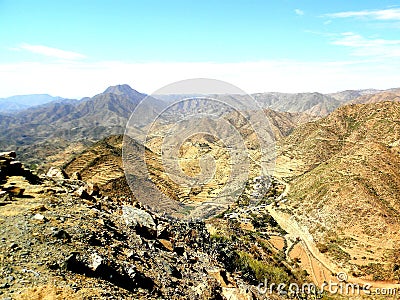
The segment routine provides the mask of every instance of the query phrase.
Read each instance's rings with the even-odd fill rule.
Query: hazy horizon
[[[47,94],[69,98],[80,98],[97,94],[109,86],[125,83],[142,92],[150,94],[169,83],[190,78],[211,78],[229,82],[249,93],[276,91],[281,92],[315,92],[328,93],[351,89],[385,89],[397,87],[400,80],[400,42],[398,38],[400,9],[396,1],[330,2],[305,1],[299,4],[288,0],[270,2],[260,1],[248,2],[240,1],[233,4],[227,1],[192,3],[177,1],[154,1],[150,2],[121,1],[116,4],[108,1],[95,2],[11,1],[7,0],[0,3],[0,26],[13,29],[0,31],[0,79],[3,85],[0,94],[1,98],[17,95],[36,94]]]

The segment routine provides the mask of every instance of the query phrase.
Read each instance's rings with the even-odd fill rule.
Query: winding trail
[[[312,236],[305,227],[300,225],[295,219],[294,216],[288,214],[274,209],[273,204],[266,207],[268,212],[283,229],[288,233],[288,237],[299,239],[303,248],[307,255],[309,261],[304,263],[309,263],[311,268],[312,276],[316,281],[315,283],[320,286],[323,282],[327,280],[325,276],[325,270],[331,274],[343,273],[345,270],[334,263],[318,250]],[[369,285],[375,288],[397,288],[400,293],[400,284],[390,281],[374,281],[360,278],[348,275],[347,278],[348,278],[347,282],[362,285]],[[280,184],[285,185],[285,189],[277,199],[279,201],[288,195],[290,188],[290,184],[278,178],[276,178]],[[313,263],[313,259],[321,266],[320,270],[322,275],[321,278],[317,275]]]

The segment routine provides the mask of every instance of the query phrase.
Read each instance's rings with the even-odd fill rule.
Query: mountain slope
[[[398,232],[400,225],[400,200],[400,175],[398,171],[400,167],[399,153],[400,127],[400,102],[380,102],[360,105],[348,105],[340,108],[325,118],[296,128],[280,145],[280,154],[277,164],[282,168],[287,164],[285,176],[290,179],[289,203],[286,208],[302,224],[308,229],[324,251],[328,251],[330,257],[344,263],[348,270],[360,275],[378,276],[380,271],[381,278],[395,278],[395,273],[393,252],[400,247],[400,239]]]
[[[373,89],[366,89],[364,90],[347,90],[339,92],[328,94],[337,100],[345,103],[364,95],[369,96],[367,95],[372,95],[383,91],[379,90]]]
[[[324,116],[331,112],[336,108],[341,105],[341,102],[330,96],[319,93],[299,93],[295,94],[281,93],[259,93],[252,95],[255,99],[262,107],[267,108],[278,111],[291,112],[303,112],[311,115],[318,116]]]
[[[146,95],[131,89],[128,85],[122,86],[110,87],[103,93],[97,95],[91,98],[85,98],[80,101],[74,102],[54,102],[23,111],[11,116],[6,116],[0,115],[0,145],[4,150],[17,148],[21,152],[28,163],[38,163],[47,157],[29,157],[28,153],[33,152],[35,148],[44,143],[58,140],[80,142],[84,143],[97,141],[107,136],[114,134],[123,134],[127,120],[134,109]],[[159,100],[151,99],[148,102],[151,110],[156,112],[161,110],[164,104]],[[57,152],[46,154],[53,155]]]
[[[356,98],[351,101],[350,103],[358,104],[363,103],[372,103],[388,101],[400,101],[400,89],[394,89],[390,90],[378,93],[368,95],[364,95]]]

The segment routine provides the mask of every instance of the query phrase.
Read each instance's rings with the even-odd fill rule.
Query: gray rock
[[[68,177],[68,176],[64,171],[60,169],[55,167],[51,167],[48,171],[46,175],[46,176],[51,178],[60,180],[69,178]]]
[[[74,192],[74,194],[82,199],[89,199],[87,200],[91,199],[91,197],[87,192],[85,188],[86,187],[80,186],[82,187],[78,187],[80,188]]]
[[[22,169],[23,167],[22,163],[19,161],[11,161],[10,163],[10,167],[14,169]]]
[[[145,211],[125,204],[122,208],[122,217],[125,222],[127,226],[131,227],[136,228],[138,233],[141,235],[148,235],[152,236],[156,235],[157,229],[155,222],[151,215]]]
[[[15,159],[16,157],[16,152],[14,151],[9,151],[7,152],[0,152],[0,157],[2,158],[11,159]]]
[[[1,284],[0,287],[1,288],[9,288],[10,287],[9,283],[3,283],[5,284]]]
[[[46,217],[41,214],[36,214],[31,218],[34,220],[42,222],[46,222],[47,221]]]
[[[103,258],[96,253],[94,253],[91,255],[91,259],[90,268],[94,271],[95,271],[101,266],[103,262]]]

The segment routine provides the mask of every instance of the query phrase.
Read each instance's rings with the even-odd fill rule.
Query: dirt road
[[[308,260],[307,262],[302,262],[302,264],[310,266],[311,274],[316,284],[321,285],[326,279],[328,273],[332,274],[347,273],[345,270],[334,263],[318,250],[311,234],[309,233],[307,228],[299,224],[292,215],[277,210],[270,204],[267,208],[268,212],[284,230],[288,233],[287,238],[298,239],[303,247],[307,254]],[[396,284],[392,282],[384,281],[374,281],[355,277],[348,275],[347,278],[347,282],[363,285],[369,284],[374,288],[396,288],[400,290],[400,284]],[[276,179],[282,184],[285,185],[285,189],[281,195],[276,200],[281,200],[287,196],[290,190],[290,184],[280,179]],[[328,276],[334,278],[336,277]]]

